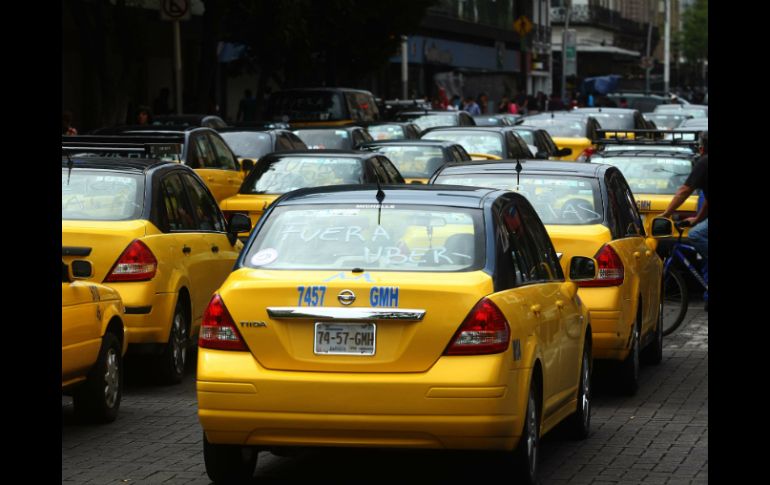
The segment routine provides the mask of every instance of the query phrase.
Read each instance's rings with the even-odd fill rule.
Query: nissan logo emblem
[[[356,299],[355,294],[350,290],[345,289],[341,291],[337,297],[339,302],[344,305],[351,305]]]

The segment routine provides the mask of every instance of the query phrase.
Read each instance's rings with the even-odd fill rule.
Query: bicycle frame
[[[663,273],[665,275],[668,271],[670,266],[675,259],[681,262],[691,273],[705,290],[708,291],[708,285],[703,278],[701,274],[688,259],[681,249],[690,250],[697,253],[696,249],[694,246],[678,242],[672,247],[671,253],[664,262]]]

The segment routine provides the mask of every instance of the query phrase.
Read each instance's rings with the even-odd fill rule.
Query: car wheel
[[[74,390],[73,395],[73,402],[75,414],[79,419],[90,422],[111,422],[116,419],[121,400],[123,379],[121,346],[117,337],[111,333],[106,333],[102,339],[102,344],[96,363],[90,372],[85,383]]]
[[[642,361],[647,364],[657,365],[662,361],[663,353],[663,321],[662,317],[663,313],[663,304],[661,300],[659,307],[659,315],[656,327],[653,341],[649,343],[642,353]]]
[[[591,398],[592,398],[591,377],[592,373],[591,358],[590,341],[588,338],[584,345],[584,349],[582,359],[578,392],[577,399],[577,410],[569,419],[569,424],[573,437],[581,440],[587,438],[590,430]]]
[[[634,395],[638,389],[639,381],[640,355],[640,337],[639,322],[634,325],[632,332],[631,347],[628,357],[621,363],[621,374],[620,378],[623,389],[627,395]]]
[[[539,413],[535,396],[535,387],[531,384],[528,399],[524,425],[518,445],[514,453],[515,468],[514,472],[518,477],[517,483],[522,483],[528,485],[534,485],[537,479],[538,465],[538,455],[540,440]]]
[[[161,357],[161,366],[163,381],[169,384],[175,384],[180,383],[183,379],[186,361],[188,343],[187,318],[181,301],[178,301],[173,318],[168,342]]]
[[[205,469],[210,479],[217,484],[229,484],[248,483],[251,479],[255,470],[259,451],[252,447],[233,445],[211,444],[207,439],[204,432],[203,444]]]

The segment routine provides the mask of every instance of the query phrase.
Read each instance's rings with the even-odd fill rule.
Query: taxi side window
[[[517,286],[540,281],[547,279],[547,274],[539,263],[537,248],[528,233],[527,222],[521,212],[515,204],[511,202],[503,209],[502,218],[509,237],[510,245],[508,255],[513,263],[514,268],[515,282]]]
[[[625,180],[618,177],[618,182],[620,186],[628,215],[631,222],[627,229],[627,234],[634,235],[645,236],[645,233],[642,221],[638,211],[638,207],[633,197],[633,194]]]
[[[275,151],[288,151],[294,149],[291,142],[288,138],[288,136],[280,133],[277,137],[275,147]]]
[[[201,231],[210,231],[225,232],[225,225],[221,218],[215,202],[211,195],[205,190],[199,181],[189,174],[182,175],[190,199],[195,212],[197,222],[195,228]]]
[[[380,182],[381,183],[388,183],[388,177],[381,165],[379,157],[372,158],[370,163],[375,175]]]
[[[236,170],[237,165],[231,152],[224,141],[214,134],[209,133],[208,136],[214,151],[214,168],[218,168],[228,170]]]
[[[163,200],[165,220],[169,231],[188,231],[195,230],[197,225],[194,219],[187,199],[184,192],[182,184],[177,174],[173,173],[164,178],[161,182],[161,192]]]
[[[469,156],[467,152],[462,146],[458,146],[454,148],[456,152],[457,153],[461,156],[457,159],[459,160],[466,161],[470,161],[471,159],[470,154]]]
[[[391,161],[385,158],[380,158],[382,168],[387,175],[388,183],[405,183],[403,178]]]
[[[298,150],[306,150],[307,148],[306,144],[302,141],[299,137],[292,133],[288,133],[286,136],[290,141],[293,146],[293,148],[291,149]]]
[[[611,217],[610,220],[613,238],[621,238],[640,235],[638,213],[631,197],[629,202],[630,193],[627,194],[621,181],[618,173],[612,173],[609,178],[607,187]]]
[[[192,136],[192,156],[189,156],[188,165],[192,168],[210,168],[215,166],[214,155],[212,150],[205,136],[198,134]]]
[[[542,223],[533,209],[524,205],[519,205],[518,209],[522,215],[528,235],[532,238],[534,246],[537,252],[538,266],[539,264],[538,272],[543,279],[550,280],[563,280],[564,276],[556,254],[550,239]]]

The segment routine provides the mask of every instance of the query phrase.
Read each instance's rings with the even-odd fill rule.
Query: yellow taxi
[[[589,161],[596,163],[602,163],[616,166],[623,174],[634,195],[646,234],[651,234],[652,220],[663,212],[669,205],[678,188],[684,183],[690,174],[694,165],[695,154],[688,150],[678,152],[657,150],[657,146],[650,146],[630,148],[626,150],[618,149],[610,151],[601,150],[593,154]],[[699,196],[694,192],[679,208],[676,213],[683,218],[695,216]],[[685,237],[689,229],[685,229]]]
[[[662,261],[656,253],[657,239],[647,237],[630,189],[618,167],[601,164],[569,164],[546,161],[519,162],[519,172],[515,161],[499,161],[446,165],[431,179],[431,183],[463,185],[513,190],[525,195],[532,203],[543,222],[565,268],[573,256],[591,256],[598,261],[598,276],[593,280],[580,282],[578,294],[588,308],[591,317],[594,357],[619,362],[619,383],[630,395],[637,391],[640,358],[656,365],[662,359],[661,288]]]
[[[593,117],[582,114],[573,114],[566,112],[548,112],[524,117],[518,123],[543,129],[548,132],[559,149],[570,149],[572,153],[554,159],[560,160],[575,161],[581,156],[585,157],[594,152],[596,148],[593,142],[597,137],[597,130],[602,128]]]
[[[119,293],[105,285],[75,280],[89,276],[92,271],[90,263],[83,260],[73,260],[73,267],[62,264],[62,391],[72,393],[75,414],[85,421],[110,422],[116,419],[121,401],[123,377],[123,358],[126,348],[125,327],[123,322],[124,308]]]
[[[587,437],[590,421],[591,383],[591,322],[574,283],[566,281],[545,229],[527,200],[512,192],[460,187],[417,185],[369,185],[297,190],[277,201],[260,220],[233,271],[209,303],[200,333],[197,384],[199,418],[204,431],[204,460],[209,477],[216,482],[247,479],[253,473],[258,450],[284,450],[294,447],[376,447],[497,450],[514,463],[513,472],[524,483],[536,482],[539,438],[565,419],[576,436]],[[570,268],[574,279],[593,279],[595,260],[575,257]]]
[[[406,183],[413,184],[426,184],[433,173],[445,163],[469,161],[471,157],[460,144],[448,141],[436,140],[386,140],[370,142],[361,146],[362,150],[376,151],[383,154],[393,163],[404,178]]]
[[[71,264],[76,258],[90,262],[95,270],[85,279],[89,282],[103,283],[119,293],[125,307],[124,321],[129,352],[148,353],[157,359],[158,374],[168,383],[180,382],[183,376],[190,336],[196,334],[205,308],[213,292],[229,274],[242,245],[237,239],[237,230],[249,230],[249,221],[241,216],[228,227],[211,194],[193,170],[183,164],[144,159],[85,157],[62,160],[62,260]]]
[[[399,172],[390,160],[382,154],[362,151],[330,150],[314,150],[310,151],[293,151],[269,154],[261,159],[243,182],[238,194],[222,201],[220,205],[228,220],[236,214],[248,215],[254,227],[262,215],[273,202],[284,193],[302,188],[357,183],[405,183]],[[241,238],[248,237],[249,231],[239,234]]]

